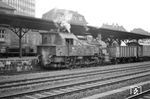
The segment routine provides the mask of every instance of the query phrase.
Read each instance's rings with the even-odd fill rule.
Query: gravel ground
[[[111,65],[98,67],[84,68],[69,70],[49,71],[39,72],[35,72],[33,71],[32,73],[28,73],[28,72],[25,74],[9,75],[0,75],[0,82],[14,81],[18,80],[22,80],[29,79],[38,78],[50,76],[55,76],[67,74],[78,73],[91,71],[98,70],[103,70],[122,67],[132,66],[139,65],[141,64],[140,62],[138,63],[125,64]],[[150,62],[142,62],[143,66],[145,64],[150,64]]]

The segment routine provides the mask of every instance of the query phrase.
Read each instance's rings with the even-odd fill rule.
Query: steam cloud
[[[70,34],[70,30],[71,26],[69,23],[72,18],[73,14],[72,16],[72,12],[71,14],[70,12],[66,10],[63,15],[59,16],[58,15],[54,21],[55,22],[57,27],[60,28],[65,28]],[[59,9],[55,9],[55,13],[57,13],[57,10]],[[59,24],[59,25],[58,26],[58,24]]]

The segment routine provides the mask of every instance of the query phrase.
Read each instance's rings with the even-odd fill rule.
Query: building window
[[[0,41],[4,41],[5,39],[5,29],[2,29],[1,27],[0,32]]]
[[[0,29],[0,38],[5,38],[5,29]]]

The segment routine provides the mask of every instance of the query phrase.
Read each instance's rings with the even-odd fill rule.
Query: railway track
[[[120,68],[116,68],[104,70],[97,70],[86,72],[75,74],[77,73],[72,74],[68,74],[57,76],[49,76],[51,77],[47,76],[49,77],[36,78],[24,80],[13,81],[3,82],[0,83],[0,89],[11,87],[14,87],[24,85],[38,83],[49,82],[63,80],[71,79],[79,77],[92,76],[102,74],[113,72],[126,70],[143,68],[145,66],[138,65],[140,66],[126,67]],[[147,64],[146,67],[148,66]]]
[[[150,66],[148,65],[142,66],[138,65],[140,66],[131,67],[127,67],[115,69],[112,69],[104,71],[95,71],[84,73],[68,75],[64,75],[56,77],[46,78],[27,80],[25,82],[23,81],[16,81],[12,83],[8,82],[5,84],[1,84],[0,87],[0,98],[13,98],[17,97],[26,98],[37,98],[41,99],[48,98],[54,98],[61,95],[65,95],[71,93],[77,92],[79,91],[83,91],[99,87],[108,85],[114,83],[118,83],[124,81],[141,77],[148,76],[150,75],[149,70],[150,70]]]
[[[15,81],[17,80],[12,81],[8,81],[0,82],[0,88],[9,87],[9,86],[11,87],[16,85],[17,86],[26,84],[30,84],[38,82],[43,82],[57,80],[66,79],[79,77],[83,77],[87,75],[93,75],[102,74],[110,72],[113,72],[121,70],[122,72],[122,69],[127,69],[125,70],[130,69],[134,68],[132,69],[141,68],[139,67],[143,68],[143,66],[139,65],[138,66],[128,67],[115,68],[111,69],[99,70],[90,71],[77,73],[67,74],[52,76],[48,76],[44,77],[46,76],[43,77],[35,78],[19,80]],[[147,63],[146,65],[148,65]]]

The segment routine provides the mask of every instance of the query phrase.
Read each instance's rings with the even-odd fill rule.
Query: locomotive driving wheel
[[[65,64],[67,68],[75,68],[76,66],[76,58],[74,57],[65,57]]]

